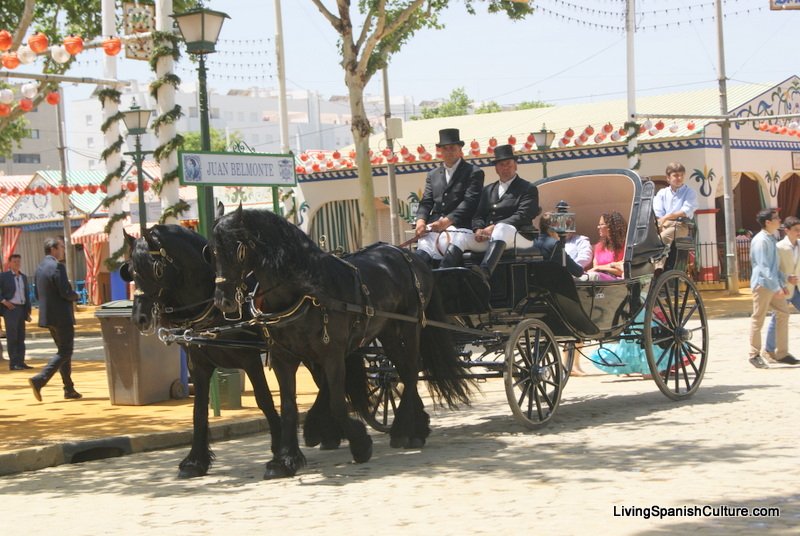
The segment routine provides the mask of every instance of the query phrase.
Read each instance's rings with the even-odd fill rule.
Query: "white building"
[[[280,130],[277,90],[261,88],[229,90],[223,94],[209,89],[209,112],[211,128],[233,135],[237,134],[249,146],[259,153],[280,153]],[[315,92],[302,90],[292,92],[287,95],[289,141],[290,149],[296,153],[311,149],[333,150],[351,143],[349,99],[345,96],[324,97]],[[100,129],[103,119],[100,101],[95,97],[70,103],[66,109],[70,169],[105,169],[100,156],[103,150],[103,135]],[[176,103],[181,106],[184,115],[176,123],[177,133],[198,132],[200,128],[198,93],[194,84],[184,84],[176,94]],[[135,99],[139,107],[155,109],[156,104],[145,87],[133,87],[122,96],[120,110],[127,110]],[[384,106],[383,97],[365,96],[365,103],[370,122],[374,125],[383,125]],[[390,99],[393,116],[407,119],[417,111],[411,97],[395,97]],[[144,150],[152,150],[156,145],[156,138],[150,133],[142,139]]]
[[[11,156],[0,155],[0,175],[12,176],[17,175],[31,175],[41,170],[60,170],[60,163],[58,151],[57,120],[57,108],[43,101],[39,106],[24,115],[29,124],[28,134],[21,142],[21,147],[14,146]],[[20,90],[16,89],[14,93],[18,94]]]

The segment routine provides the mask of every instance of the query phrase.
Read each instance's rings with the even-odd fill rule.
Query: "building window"
[[[87,137],[87,148],[94,148],[95,146],[95,141],[93,137],[89,137],[88,139]]]
[[[192,118],[197,118],[198,116],[198,109],[199,108],[190,106],[189,109],[189,117]]]
[[[40,139],[40,133],[39,129],[30,129],[28,133],[28,138],[33,139]]]
[[[85,119],[86,126],[92,126],[93,124],[93,116],[91,115],[87,115],[86,114]]]
[[[40,154],[13,154],[13,162],[20,164],[37,164],[41,163]]]

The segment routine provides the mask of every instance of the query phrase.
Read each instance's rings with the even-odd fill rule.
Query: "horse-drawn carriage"
[[[297,413],[294,375],[301,362],[309,366],[320,388],[318,399],[307,415],[304,433],[307,445],[337,446],[346,437],[355,461],[367,461],[373,447],[362,423],[350,418],[345,399],[371,427],[390,433],[392,447],[417,448],[423,446],[431,429],[416,383],[425,379],[436,399],[451,406],[468,401],[472,384],[478,378],[503,377],[509,403],[518,421],[531,428],[547,424],[556,412],[576,353],[625,341],[639,346],[646,354],[652,376],[661,391],[676,401],[691,396],[699,387],[707,362],[708,332],[703,304],[697,289],[684,272],[669,269],[654,277],[654,263],[668,254],[658,236],[652,209],[653,184],[624,169],[555,176],[538,182],[540,205],[548,207],[565,198],[576,211],[572,216],[577,232],[591,236],[601,213],[616,210],[628,218],[623,278],[613,282],[575,281],[561,263],[543,260],[534,248],[511,248],[492,277],[490,287],[468,268],[433,270],[411,252],[381,243],[342,258],[324,252],[296,227],[268,211],[237,211],[216,221],[212,251],[206,250],[209,265],[199,266],[203,239],[188,239],[173,226],[156,226],[131,245],[130,277],[137,283],[133,320],[142,328],[159,325],[161,340],[185,345],[202,366],[201,386],[195,385],[195,443],[180,468],[185,477],[206,473],[212,458],[207,443],[208,373],[213,364],[246,368],[271,428],[274,458],[267,464],[266,478],[291,476],[305,461],[297,443]],[[258,348],[268,352],[282,392],[280,426],[263,376],[257,372]],[[246,348],[242,357],[230,353],[230,348]]]
[[[473,378],[503,377],[509,404],[517,420],[531,429],[548,423],[557,409],[576,356],[582,355],[608,368],[623,365],[613,351],[622,343],[645,354],[652,378],[663,393],[674,401],[688,398],[698,389],[706,368],[708,345],[707,321],[701,296],[685,270],[692,240],[675,240],[671,248],[665,248],[659,237],[652,206],[654,184],[627,170],[605,170],[556,176],[537,182],[542,207],[553,207],[565,199],[576,213],[566,215],[573,228],[560,230],[594,237],[599,215],[613,211],[623,214],[628,222],[624,261],[624,278],[614,281],[575,280],[561,263],[543,260],[536,248],[509,248],[492,276],[488,297],[476,272],[468,269],[470,261],[477,264],[480,259],[465,255],[467,267],[435,270],[436,281],[453,324],[465,368]],[[398,394],[390,363],[373,347],[364,352],[370,363],[371,378],[376,395],[371,425],[381,431],[390,424],[394,397]],[[668,257],[665,270],[655,277],[655,261]]]

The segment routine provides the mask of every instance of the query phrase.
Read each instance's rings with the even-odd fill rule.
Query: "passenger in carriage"
[[[565,244],[565,248],[568,255],[585,270],[589,269],[592,265],[593,257],[593,252],[589,237],[575,233],[568,233]]]
[[[484,181],[484,171],[478,167],[463,160],[463,151],[464,141],[460,140],[459,130],[450,128],[439,130],[439,142],[435,145],[441,149],[443,165],[427,173],[425,188],[416,216],[415,234],[418,239],[416,253],[427,261],[434,259],[442,259],[448,247],[448,231],[454,231],[458,228],[468,228],[479,202]]]
[[[689,226],[680,219],[685,218],[692,218],[698,205],[697,196],[694,190],[684,183],[685,173],[685,166],[680,163],[670,163],[666,168],[665,173],[670,187],[660,189],[653,199],[653,210],[657,219],[661,239],[664,245],[669,245],[677,238],[689,236]],[[663,269],[666,258],[658,262],[655,268]]]
[[[584,273],[584,269],[569,254],[562,245],[559,235],[551,228],[552,217],[550,212],[546,212],[541,217],[539,221],[540,235],[534,242],[534,246],[538,248],[542,255],[544,260],[552,261],[562,263],[562,256],[565,257],[566,267],[570,274],[576,278],[581,277]]]
[[[589,280],[611,281],[623,278],[623,269],[624,251],[627,229],[627,225],[622,215],[617,211],[601,214],[598,226],[598,232],[600,240],[594,247],[594,257],[593,266],[587,273]]]
[[[531,241],[517,234],[518,228],[530,226],[533,220],[541,211],[538,199],[538,190],[534,185],[518,176],[516,158],[511,145],[500,145],[495,148],[494,164],[499,180],[487,186],[483,189],[477,209],[471,223],[471,229],[464,229],[454,235],[441,266],[445,267],[460,266],[463,250],[486,252],[478,269],[482,275],[488,279],[496,267],[507,245],[512,243],[519,247],[532,245]]]

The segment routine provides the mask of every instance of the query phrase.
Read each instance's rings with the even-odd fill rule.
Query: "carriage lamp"
[[[547,152],[551,147],[555,137],[555,133],[547,129],[544,123],[540,131],[532,133],[538,150],[542,152],[543,177],[547,178]]]
[[[567,202],[562,200],[555,205],[555,212],[551,214],[551,227],[559,236],[563,236],[569,233],[574,233],[576,230],[575,218],[576,214],[574,212],[570,212],[570,207]]]
[[[149,109],[143,109],[138,106],[134,100],[129,110],[122,112],[122,119],[128,134],[135,136],[135,150],[123,154],[132,156],[136,170],[137,176],[139,218],[141,237],[146,229],[147,221],[147,216],[146,207],[144,199],[144,178],[143,163],[145,155],[151,153],[151,151],[143,151],[141,144],[141,136],[147,132],[148,123],[153,111]]]
[[[198,7],[179,14],[171,15],[175,22],[187,47],[187,53],[198,56],[198,76],[199,80],[198,91],[200,114],[200,126],[201,150],[206,152],[211,150],[211,146],[207,89],[206,84],[207,79],[205,60],[207,54],[215,52],[215,46],[225,19],[230,18],[227,14],[202,7]],[[214,212],[213,187],[199,185],[198,190],[198,205],[200,224],[200,230],[207,238],[211,236]]]

